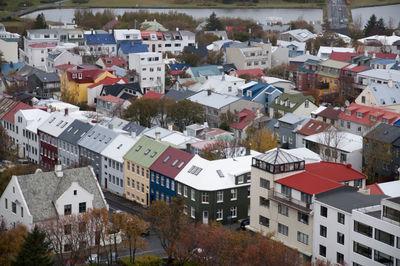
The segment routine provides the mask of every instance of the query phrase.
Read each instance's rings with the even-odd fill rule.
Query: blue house
[[[175,178],[180,172],[194,156],[194,155],[184,151],[169,146],[150,167],[150,203],[156,200],[164,200],[171,203],[172,197],[176,197],[176,189]]]
[[[278,40],[277,43],[278,46],[288,48],[289,52],[289,57],[292,58],[297,56],[304,55],[306,51],[306,43],[295,41],[286,41]]]
[[[113,34],[103,33],[94,33],[90,34],[85,34],[86,44],[89,48],[90,53],[92,54],[102,56],[100,55],[115,56],[117,53],[117,47],[115,39]]]
[[[261,103],[265,106],[265,112],[268,113],[269,108],[269,104],[273,102],[280,94],[284,92],[283,88],[276,87],[269,84],[256,81],[251,81],[248,83],[244,85],[248,85],[246,87],[242,88],[242,95],[237,96],[241,97],[246,100]]]

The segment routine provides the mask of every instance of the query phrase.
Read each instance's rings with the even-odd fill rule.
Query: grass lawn
[[[0,8],[1,9],[5,11],[11,12],[14,11],[18,11],[26,7],[20,4],[26,2],[26,0],[6,0],[7,5]],[[31,0],[33,6],[31,7],[41,5],[40,0]],[[0,15],[3,15],[3,12],[0,12]],[[28,5],[27,7],[29,7]]]
[[[362,7],[373,6],[377,6],[395,4],[400,4],[400,0],[385,0],[381,1],[373,0],[351,0],[351,8]]]

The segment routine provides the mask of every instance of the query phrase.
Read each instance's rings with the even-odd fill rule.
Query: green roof
[[[310,102],[315,103],[315,101],[314,97],[310,95],[306,96],[301,93],[291,94],[286,93],[282,93],[277,97],[280,98],[281,102],[285,102],[289,100],[291,104],[296,104],[292,107],[289,107],[285,105],[276,104],[274,100],[268,107],[272,108],[285,111],[287,113],[291,113],[297,109],[307,98]]]
[[[123,158],[127,160],[131,161],[144,167],[149,168],[158,158],[170,145],[166,144],[166,143],[154,140],[146,136],[142,136],[132,148],[125,154]]]
[[[328,59],[320,63],[319,66],[318,75],[328,76],[334,78],[338,78],[340,74],[340,69],[341,69],[346,66],[350,64],[349,63],[332,60]],[[334,69],[335,72],[337,72],[337,73],[333,73],[329,70]],[[325,69],[321,71],[321,67],[325,67]]]

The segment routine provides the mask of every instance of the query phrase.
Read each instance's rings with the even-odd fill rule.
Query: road
[[[327,17],[330,27],[330,29],[340,29],[347,28],[348,26],[349,20],[347,12],[347,7],[345,1],[346,0],[328,0],[327,13]]]
[[[28,7],[24,9],[22,9],[18,11],[7,15],[8,16],[0,17],[0,21],[14,17],[18,17],[28,13],[30,13],[37,10],[44,9],[57,6],[69,0],[61,0],[55,2],[41,5],[37,6]]]

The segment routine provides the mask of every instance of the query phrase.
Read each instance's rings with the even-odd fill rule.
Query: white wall
[[[7,62],[14,62],[14,63],[18,62],[18,43],[13,41],[11,42],[10,42],[0,39],[0,53],[1,51],[3,55],[3,59]]]
[[[56,200],[55,205],[58,214],[60,215],[64,215],[64,206],[68,204],[72,204],[72,209],[71,214],[78,214],[79,212],[79,203],[86,202],[86,210],[90,208],[93,208],[93,201],[94,195],[90,193],[83,188],[76,182],[72,182],[70,187]],[[74,190],[76,190],[76,195],[74,195]],[[93,177],[89,177],[87,178],[91,178]]]
[[[107,189],[111,191],[120,195],[124,195],[124,187],[123,183],[124,183],[123,163],[122,159],[120,162],[114,161],[114,164],[118,163],[119,164],[119,170],[116,170],[117,166],[113,167],[112,161],[110,158],[106,158],[103,156],[101,157],[102,169],[103,169],[101,175],[101,183],[102,187],[105,187],[105,178],[107,178]],[[115,183],[113,183],[113,175],[115,178]],[[118,184],[117,182],[117,177],[119,180]]]

